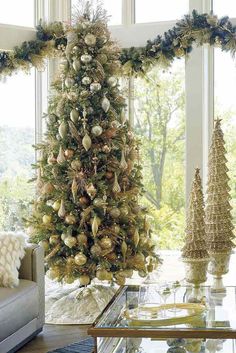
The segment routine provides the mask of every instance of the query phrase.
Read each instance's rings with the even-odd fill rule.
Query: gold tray
[[[130,310],[124,310],[124,316],[130,326],[161,326],[183,324],[189,324],[195,321],[199,322],[199,319],[203,314],[206,310],[206,306],[202,304],[198,303],[178,303],[174,304],[170,304],[155,306],[141,306],[137,308]],[[161,311],[165,311],[166,310],[173,310],[173,317],[158,317]],[[145,313],[152,318],[142,318],[139,312]],[[175,307],[179,312],[174,312]]]

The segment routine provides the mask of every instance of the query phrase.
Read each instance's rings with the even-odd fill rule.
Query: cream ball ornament
[[[110,213],[111,217],[114,218],[118,218],[119,217],[121,213],[119,209],[117,208],[112,208],[109,213]]]
[[[96,37],[92,34],[88,33],[84,38],[84,42],[89,46],[95,46],[96,42]]]
[[[84,286],[89,285],[90,281],[90,277],[87,275],[83,275],[79,277],[79,281],[81,286]]]
[[[90,88],[91,92],[97,92],[101,90],[101,84],[97,82],[94,82],[90,84]]]
[[[117,79],[114,77],[110,77],[107,79],[107,83],[110,87],[114,88],[117,84]]]
[[[85,54],[81,56],[81,61],[85,64],[87,64],[91,62],[92,60],[92,56],[88,54]]]
[[[73,78],[69,77],[68,76],[65,80],[65,85],[67,88],[71,88],[74,84],[75,82]]]
[[[83,253],[79,253],[77,254],[76,254],[74,258],[76,265],[82,266],[86,264],[87,260],[87,258]]]
[[[76,223],[76,217],[74,215],[70,214],[65,217],[65,221],[66,223],[71,225]]]
[[[82,84],[87,85],[89,85],[91,82],[92,81],[90,77],[86,76],[82,78]]]
[[[99,280],[104,281],[102,280],[107,280],[108,275],[108,271],[105,269],[98,269],[96,272],[96,276]]]
[[[101,126],[97,125],[96,125],[92,127],[91,131],[94,136],[100,136],[102,134],[103,130]]]
[[[61,234],[61,238],[64,242],[65,240],[68,236],[68,234],[64,233]]]
[[[57,200],[53,203],[52,208],[56,211],[58,211],[60,207],[61,202],[59,201],[61,200]]]
[[[77,241],[77,239],[75,237],[71,236],[67,236],[64,241],[65,245],[69,247],[70,248],[74,247],[76,245]]]

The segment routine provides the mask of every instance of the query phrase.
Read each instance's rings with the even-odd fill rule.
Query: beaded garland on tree
[[[119,56],[119,49],[111,39],[104,18],[86,13],[74,26],[67,26],[66,32],[67,44],[62,52],[60,67],[60,76],[53,84],[54,94],[49,103],[45,142],[37,146],[41,157],[36,166],[38,172],[37,183],[39,197],[34,203],[34,211],[28,222],[31,241],[42,244],[46,253],[45,261],[51,278],[70,283],[79,278],[80,285],[88,285],[93,278],[114,281],[119,284],[125,284],[125,278],[132,276],[133,270],[137,270],[141,276],[145,276],[150,264],[157,261],[146,215],[146,209],[138,205],[138,197],[142,192],[141,168],[138,159],[138,145],[125,115],[125,99],[121,94],[116,76],[120,69]]]

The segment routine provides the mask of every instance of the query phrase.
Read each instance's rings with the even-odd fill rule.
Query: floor
[[[84,325],[45,325],[43,332],[19,351],[21,353],[45,353],[49,351],[81,340],[86,338],[88,326]],[[183,263],[179,260],[180,256],[180,252],[166,251],[161,252],[161,256],[164,260],[160,273],[160,281],[165,281],[182,280],[184,277],[184,270]],[[236,262],[236,254],[233,254],[231,258],[230,271],[225,277],[224,281],[226,285],[236,285],[236,278],[235,274]],[[209,278],[208,283],[210,284],[213,279]],[[136,279],[134,278],[131,282],[135,283]]]
[[[72,343],[77,342],[87,337],[87,330],[88,326],[66,325],[45,325],[43,332],[41,333],[34,339],[21,349],[17,352],[22,353],[45,353],[51,350],[61,347],[65,346]]]

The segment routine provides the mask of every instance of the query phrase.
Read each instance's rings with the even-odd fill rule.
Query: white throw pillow
[[[19,274],[18,270],[19,270],[21,262],[20,261],[24,255],[25,238],[22,233],[8,232],[0,232],[0,287],[8,287],[12,288],[18,286],[19,282],[19,277],[18,279]]]

